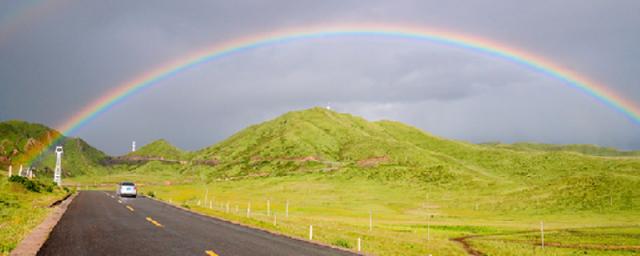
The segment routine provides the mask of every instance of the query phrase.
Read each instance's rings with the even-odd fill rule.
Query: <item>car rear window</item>
[[[126,186],[135,186],[135,184],[131,182],[123,182],[119,185]]]

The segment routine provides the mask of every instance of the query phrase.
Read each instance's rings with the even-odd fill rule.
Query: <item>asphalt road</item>
[[[222,256],[239,255],[255,256],[260,255],[354,255],[350,253],[306,242],[270,234],[266,232],[237,225],[216,219],[200,216],[163,203],[145,198],[120,198],[111,193],[100,191],[83,191],[76,197],[54,229],[48,239],[37,255],[212,255]]]

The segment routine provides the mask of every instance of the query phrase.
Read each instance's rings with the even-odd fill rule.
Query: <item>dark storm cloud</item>
[[[215,142],[250,124],[274,117],[289,110],[329,104],[336,110],[362,115],[371,119],[395,119],[412,124],[439,135],[478,142],[491,140],[563,143],[588,143],[640,149],[639,126],[588,96],[558,81],[498,58],[432,43],[390,38],[342,37],[288,43],[240,53],[184,72],[134,96],[93,121],[75,134],[112,153],[123,153],[133,139],[142,144],[158,138],[166,138],[184,148],[195,149]],[[110,89],[144,72],[199,49],[237,37],[294,26],[343,23],[386,23],[433,27],[489,39],[542,56],[602,83],[634,102],[640,101],[640,88],[637,84],[640,32],[640,5],[635,1],[553,1],[545,2],[481,1],[290,1],[187,1],[73,1],[23,26],[0,44],[0,119],[16,118],[56,125],[70,117],[81,108]]]

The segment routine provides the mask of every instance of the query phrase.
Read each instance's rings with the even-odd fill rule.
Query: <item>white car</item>
[[[117,194],[122,197],[128,196],[132,197],[136,197],[137,195],[137,189],[135,184],[131,182],[121,182],[118,187]]]

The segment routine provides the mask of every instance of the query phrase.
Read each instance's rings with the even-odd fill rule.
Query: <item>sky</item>
[[[80,137],[109,154],[117,155],[126,153],[134,139],[139,146],[163,137],[182,149],[195,150],[214,144],[249,125],[268,120],[289,111],[329,105],[333,110],[365,117],[370,120],[398,120],[442,137],[473,142],[529,142],[571,144],[594,144],[628,150],[640,150],[640,125],[588,95],[553,78],[530,69],[489,55],[430,42],[378,36],[342,36],[277,44],[239,53],[189,69],[136,94],[96,118],[70,135]],[[0,120],[18,119],[58,127],[90,103],[110,90],[150,70],[199,50],[237,38],[289,28],[333,24],[377,23],[432,28],[491,40],[546,59],[599,83],[636,104],[640,104],[640,64],[640,2],[581,0],[553,1],[298,1],[182,1],[0,0]]]

